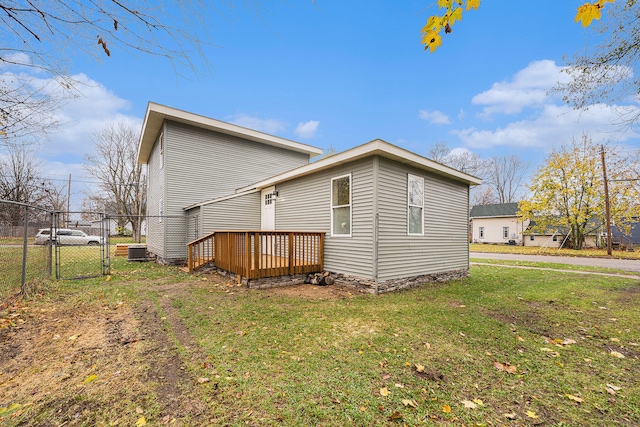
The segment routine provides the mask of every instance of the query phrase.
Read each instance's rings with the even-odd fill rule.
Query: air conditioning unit
[[[147,250],[146,245],[129,245],[128,248],[128,261],[147,261]]]

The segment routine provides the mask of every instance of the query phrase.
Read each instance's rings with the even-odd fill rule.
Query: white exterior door
[[[261,230],[272,231],[270,230],[275,230],[275,205],[276,199],[274,193],[276,187],[272,187],[266,188],[261,191],[261,198],[262,202],[261,207]]]

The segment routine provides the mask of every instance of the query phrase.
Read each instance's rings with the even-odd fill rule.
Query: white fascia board
[[[286,139],[218,120],[155,103],[149,102],[145,116],[139,143],[138,158],[138,163],[147,163],[152,148],[164,120],[169,120],[250,140],[281,148],[308,154],[313,157],[322,154],[323,149]]]
[[[233,194],[202,202],[191,205],[183,208],[184,212],[194,208],[199,207],[218,202],[231,199],[249,194],[254,193],[258,191],[257,189],[253,189],[248,191]]]
[[[378,155],[447,177],[455,180],[464,182],[470,185],[480,185],[482,180],[451,168],[381,140],[375,140],[354,148],[300,167],[251,185],[237,189],[238,192],[244,192],[253,189],[260,189],[274,185],[280,182],[296,178],[372,155]]]

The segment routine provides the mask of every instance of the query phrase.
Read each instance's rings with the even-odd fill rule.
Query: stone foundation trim
[[[465,268],[443,272],[393,279],[378,283],[378,292],[383,293],[395,291],[403,289],[407,289],[430,283],[441,283],[464,278],[469,277],[469,269]],[[357,290],[369,293],[376,293],[376,285],[375,280],[338,273],[335,276],[335,283],[341,286],[356,288]]]

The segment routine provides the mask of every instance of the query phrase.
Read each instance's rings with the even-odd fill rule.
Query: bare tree
[[[441,141],[430,146],[427,152],[427,157],[433,160],[468,174],[482,178],[484,174],[486,166],[486,162],[478,155],[465,149],[452,150],[446,141]]]
[[[492,188],[493,187],[483,184],[474,188],[473,194],[471,198],[471,206],[484,205],[497,203],[497,199]]]
[[[142,221],[141,213],[146,211],[145,205],[146,199],[142,183],[143,179],[143,170],[142,165],[137,163],[136,155],[139,136],[139,131],[130,124],[120,123],[110,124],[93,135],[92,139],[95,145],[95,154],[86,156],[85,170],[100,181],[101,200],[108,201],[108,206],[113,206],[117,215],[123,220],[119,223],[119,227],[127,222],[131,224],[134,238],[139,241]],[[94,202],[98,200],[94,198]]]
[[[207,29],[217,16],[233,9],[233,2],[206,2],[199,0],[184,0],[161,5],[150,0],[0,0],[0,21],[3,31],[0,49],[0,98],[0,144],[17,138],[27,139],[48,134],[56,123],[54,113],[61,99],[76,96],[82,91],[80,84],[72,79],[67,72],[78,53],[90,56],[104,58],[124,53],[162,58],[170,61],[177,74],[185,68],[196,75],[207,68],[207,58],[202,49],[208,43]],[[246,0],[242,4],[259,15],[263,6],[256,0]],[[37,80],[24,73],[25,68],[32,70],[31,75],[38,75]]]
[[[443,140],[433,144],[430,146],[427,152],[427,157],[430,159],[439,163],[445,164],[447,156],[450,154],[451,150],[447,142]]]
[[[527,174],[529,168],[530,162],[526,161],[515,155],[494,157],[488,159],[485,175],[485,182],[492,188],[498,203],[512,203],[520,201],[523,195],[524,187],[523,181]]]
[[[0,155],[0,199],[35,205],[42,208],[53,210],[57,206],[53,205],[51,196],[56,193],[57,189],[49,180],[44,180],[39,176],[41,171],[41,164],[33,151],[23,146],[10,146],[5,155]],[[13,225],[19,225],[22,221],[22,215],[19,209],[8,209],[3,210],[2,222]],[[60,202],[60,193],[56,199]],[[43,213],[39,211],[33,214]]]
[[[605,17],[592,26],[596,39],[601,40],[600,44],[588,47],[585,54],[577,55],[568,61],[570,65],[564,71],[571,77],[566,83],[558,85],[553,91],[562,93],[564,100],[572,105],[577,109],[586,110],[592,105],[602,103],[615,106],[625,99],[634,99],[640,89],[640,81],[638,66],[640,58],[640,3],[636,0],[620,0],[609,5]],[[627,127],[637,127],[640,114],[636,107],[617,106],[621,125]]]

